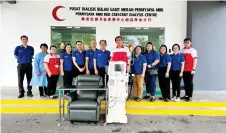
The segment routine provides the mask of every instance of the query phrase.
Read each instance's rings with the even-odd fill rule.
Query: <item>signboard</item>
[[[151,22],[153,17],[157,17],[159,13],[163,12],[163,8],[124,8],[110,7],[112,8],[106,7],[69,7],[69,11],[74,13],[75,16],[79,16],[81,21],[95,21],[110,22],[108,21],[115,22]],[[57,17],[57,11],[61,8],[66,8],[62,6],[58,6],[54,8],[52,14],[53,18],[58,21],[63,21],[66,19],[61,19]]]

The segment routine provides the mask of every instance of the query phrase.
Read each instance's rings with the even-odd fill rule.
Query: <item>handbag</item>
[[[149,75],[157,75],[158,74],[158,70],[156,69],[149,69],[148,71]]]

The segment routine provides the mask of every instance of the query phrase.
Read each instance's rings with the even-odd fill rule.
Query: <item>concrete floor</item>
[[[56,126],[57,122],[56,119],[58,115],[50,115],[42,114],[44,115],[25,114],[21,115],[15,114],[14,115],[10,114],[2,114],[1,125],[1,132],[4,133],[225,133],[226,127],[226,117],[211,117],[189,116],[148,116],[138,115],[128,116],[129,120],[128,124],[109,124],[104,127],[102,126],[103,120],[96,124],[92,123],[85,123],[77,122],[72,125],[68,122],[66,120],[60,128]]]

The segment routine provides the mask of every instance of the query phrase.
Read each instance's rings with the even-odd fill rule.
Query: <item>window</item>
[[[58,50],[63,49],[65,44],[69,44],[68,43],[72,44],[73,51],[74,49],[75,51],[76,47],[74,44],[77,42],[75,41],[82,41],[84,49],[89,49],[89,47],[90,41],[94,39],[95,41],[96,35],[96,28],[94,27],[60,27],[56,26],[58,27],[51,27],[51,43],[52,45],[56,45],[58,48]]]
[[[125,27],[121,27],[120,30],[120,34],[123,38],[123,42],[124,42],[126,46],[131,43],[135,45],[135,46],[139,45],[145,48],[147,42],[151,42],[155,45],[157,52],[161,45],[165,44],[164,39],[165,41],[164,28],[135,28]]]

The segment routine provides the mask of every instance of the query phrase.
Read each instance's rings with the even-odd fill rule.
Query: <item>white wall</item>
[[[1,47],[5,49],[1,51],[1,56],[4,63],[0,65],[1,74],[0,79],[0,86],[17,86],[17,75],[16,68],[17,64],[14,58],[13,53],[15,47],[20,44],[20,36],[26,34],[29,38],[29,44],[35,47],[36,54],[39,50],[39,45],[44,42],[50,44],[51,39],[50,32],[50,26],[81,26],[96,27],[96,38],[98,42],[101,39],[106,39],[108,43],[110,49],[115,46],[114,41],[115,36],[120,35],[120,27],[165,27],[165,39],[166,45],[170,46],[174,43],[181,43],[186,36],[187,1],[160,2],[162,1],[139,2],[138,0],[135,2],[127,2],[129,1],[121,2],[105,2],[101,1],[93,2],[23,2],[19,1],[16,5],[5,3],[2,4],[2,13],[3,37],[3,41],[1,41]],[[158,13],[158,17],[152,19],[152,22],[108,22],[84,22],[80,21],[80,17],[75,16],[73,12],[66,9],[60,9],[58,12],[58,16],[62,18],[66,18],[66,20],[62,22],[55,21],[52,17],[52,9],[57,5],[61,5],[67,8],[71,6],[77,7],[80,6],[84,6],[88,7],[90,6],[101,7],[136,8],[164,8],[164,12]]]

